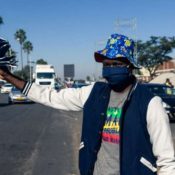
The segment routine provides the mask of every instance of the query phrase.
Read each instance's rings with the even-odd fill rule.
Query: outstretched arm
[[[59,109],[68,110],[73,110],[77,111],[82,109],[92,89],[93,85],[91,85],[87,87],[79,88],[75,89],[71,88],[61,90],[58,92],[55,90],[48,88],[44,88],[33,83],[27,82],[17,77],[11,73],[9,71],[7,67],[16,65],[16,61],[14,56],[7,56],[7,52],[10,47],[9,43],[3,39],[0,38],[0,78],[7,81],[8,82],[15,86],[22,91],[22,93],[29,97],[32,100],[39,103],[52,107]]]
[[[0,69],[0,78],[4,79],[18,88],[21,89],[22,93],[29,97],[31,100],[54,108],[65,110],[69,110],[78,111],[82,109],[88,97],[89,96],[94,84],[80,88],[71,88],[63,89],[58,92],[56,90],[48,88],[44,88],[41,86],[37,85],[34,83],[26,82],[7,71],[7,72]]]
[[[23,89],[26,83],[25,81],[18,77],[17,77],[11,73],[5,68],[0,68],[0,79],[6,80],[6,81],[10,83],[16,87],[21,90]]]

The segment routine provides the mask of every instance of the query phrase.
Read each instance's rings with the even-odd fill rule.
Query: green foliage
[[[89,77],[88,75],[86,78],[87,81],[90,81],[91,79],[90,75]]]
[[[156,71],[161,64],[163,64],[163,62],[173,59],[170,55],[170,54],[175,46],[175,38],[173,37],[160,37],[152,36],[151,35],[150,40],[146,41],[147,42],[138,41],[137,47],[138,51],[138,59],[139,63],[149,71],[151,78],[155,77]]]
[[[19,29],[19,31],[18,29],[14,35],[15,39],[20,43],[21,49],[20,47],[21,57],[21,67],[23,70],[23,53],[22,55],[23,51],[23,47],[22,49],[23,45],[23,44],[27,37],[26,38],[26,33],[23,29]]]
[[[8,56],[12,56],[16,57],[16,52],[12,49],[11,48],[7,51],[6,55]]]
[[[45,62],[45,60],[41,58],[42,59],[38,59],[36,62],[36,64],[41,64],[45,65],[48,64],[46,60]]]
[[[26,52],[28,54],[32,53],[30,52],[33,51],[33,46],[31,42],[29,41],[25,41],[23,45],[23,49],[25,53]]]
[[[27,55],[27,64],[29,64],[29,55],[33,49],[33,46],[31,42],[29,41],[25,41],[23,45],[23,49],[25,53],[26,51]]]
[[[0,16],[0,25],[3,24],[4,24],[3,18]]]
[[[13,73],[15,73],[13,74],[27,81],[29,81],[30,77],[30,70],[28,65],[26,65],[23,69],[23,70],[14,71]]]
[[[22,29],[20,29],[16,31],[15,36],[15,38],[18,42],[19,40],[20,45],[22,45],[26,39],[27,37],[26,36],[26,32]]]

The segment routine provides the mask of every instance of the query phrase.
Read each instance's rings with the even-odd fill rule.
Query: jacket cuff
[[[22,90],[21,91],[23,94],[27,96],[30,89],[33,83],[27,82],[26,82]]]

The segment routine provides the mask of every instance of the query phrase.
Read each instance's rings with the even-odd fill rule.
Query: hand
[[[16,75],[11,74],[7,67],[4,67],[0,66],[0,79],[2,79],[10,83],[15,86],[19,89],[23,89],[25,85],[26,82],[20,78],[15,76]]]
[[[5,77],[8,73],[9,72],[7,68],[5,67],[0,67],[0,79],[5,80]]]
[[[2,69],[0,69],[0,79],[4,80],[4,76],[3,75],[4,73]]]
[[[0,74],[0,79],[3,80],[4,80],[4,76],[3,78]]]

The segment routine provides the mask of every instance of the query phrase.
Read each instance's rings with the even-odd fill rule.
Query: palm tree
[[[3,19],[0,15],[0,25],[4,24]]]
[[[26,32],[22,29],[20,29],[16,31],[15,35],[14,35],[16,40],[19,42],[20,46],[21,60],[21,68],[23,71],[23,56],[22,52],[24,41],[25,41],[27,37],[26,36]]]
[[[27,64],[29,67],[29,71],[30,83],[32,79],[32,77],[31,73],[32,75],[31,67],[31,61],[29,61],[29,55],[33,49],[33,46],[31,42],[29,41],[25,41],[23,45],[23,49],[25,53],[26,51],[27,55]]]
[[[27,65],[29,62],[29,55],[31,52],[32,50],[33,52],[33,46],[31,42],[29,41],[25,41],[23,45],[23,49],[25,53],[26,51],[27,57]]]
[[[4,25],[3,19],[0,15],[0,27],[3,23]]]

